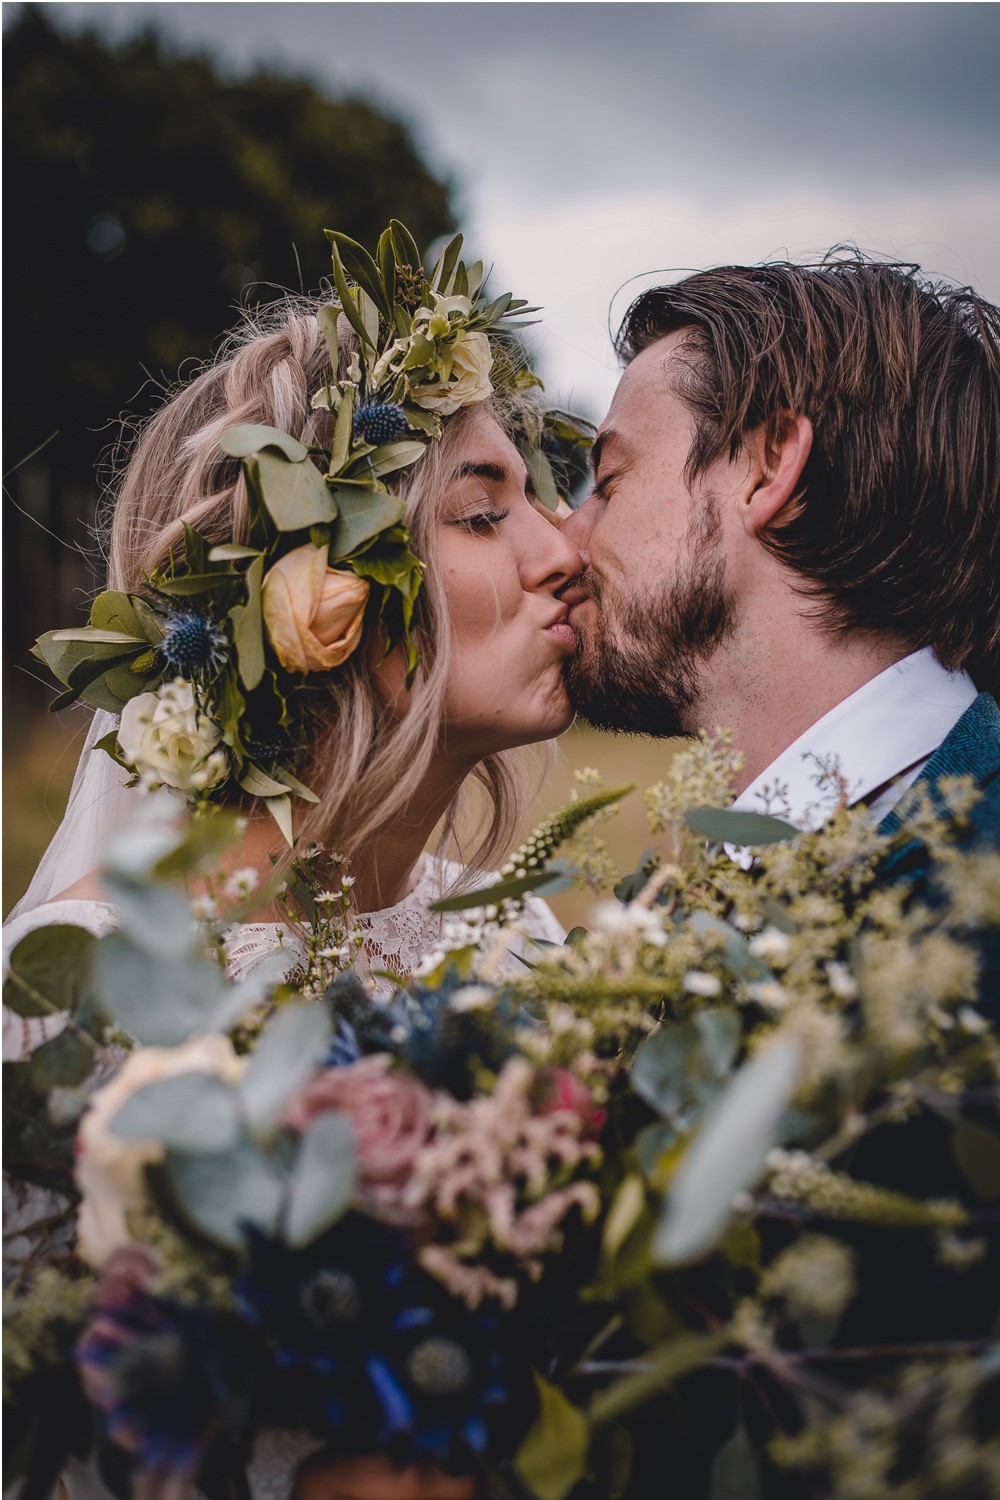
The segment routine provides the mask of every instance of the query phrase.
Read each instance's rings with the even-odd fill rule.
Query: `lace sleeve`
[[[117,922],[113,907],[103,902],[73,899],[49,902],[27,911],[8,922],[3,929],[3,972],[6,977],[11,950],[30,932],[48,926],[67,925],[85,928],[100,938],[112,931]],[[3,1062],[23,1061],[40,1046],[60,1033],[65,1025],[65,1016],[60,1014],[44,1017],[22,1017],[3,1007]]]

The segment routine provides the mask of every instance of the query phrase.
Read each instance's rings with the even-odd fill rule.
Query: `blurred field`
[[[87,726],[82,712],[25,719],[9,708],[4,727],[3,910],[5,914],[22,895],[38,861],[61,818]],[[566,801],[574,784],[573,772],[588,765],[598,769],[608,786],[634,781],[641,789],[662,775],[671,755],[671,743],[608,737],[576,725],[559,742],[552,767],[525,820],[524,833]],[[640,794],[629,798],[616,818],[600,830],[622,872],[632,867],[649,840]],[[592,902],[589,893],[574,889],[551,898],[553,907],[566,928],[584,920]]]

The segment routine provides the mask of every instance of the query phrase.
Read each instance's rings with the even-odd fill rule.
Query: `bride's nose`
[[[533,526],[522,572],[525,588],[544,588],[555,591],[580,573],[583,567],[583,558],[574,543],[564,535],[558,525],[535,513],[533,520],[538,524]]]

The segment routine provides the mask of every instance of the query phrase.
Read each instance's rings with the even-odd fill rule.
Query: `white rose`
[[[77,1227],[77,1251],[88,1264],[99,1268],[115,1250],[130,1242],[127,1213],[147,1205],[144,1178],[145,1165],[161,1161],[165,1150],[159,1142],[128,1141],[112,1133],[110,1124],[132,1094],[152,1082],[190,1072],[207,1072],[235,1085],[244,1073],[247,1062],[236,1055],[227,1037],[214,1035],[195,1039],[175,1048],[142,1048],[129,1055],[113,1079],[95,1093],[78,1129],[75,1179],[82,1196]]]
[[[492,393],[490,374],[492,363],[492,353],[487,336],[483,332],[459,333],[453,352],[453,365],[450,379],[446,382],[435,382],[413,387],[409,391],[409,398],[417,404],[442,416],[451,415],[461,408],[486,400]]]
[[[124,758],[150,785],[165,785],[180,791],[207,790],[225,779],[229,771],[228,755],[219,745],[221,730],[212,720],[198,710],[192,685],[183,679],[177,679],[153,692],[144,693],[130,700],[123,708],[118,733],[118,744]]]

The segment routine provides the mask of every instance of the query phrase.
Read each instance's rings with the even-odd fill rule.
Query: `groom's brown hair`
[[[751,432],[762,431],[771,452],[778,443],[784,414],[804,414],[814,423],[814,443],[797,493],[761,538],[774,555],[800,574],[832,629],[887,631],[918,647],[931,644],[946,667],[966,666],[981,685],[996,691],[1000,675],[1000,310],[972,290],[927,280],[915,265],[888,263],[838,248],[817,264],[772,263],[711,269],[642,294],[627,312],[616,345],[625,363],[668,333],[689,330],[677,355],[675,388],[694,416],[694,437],[686,468],[691,479],[724,454],[734,458]]]

